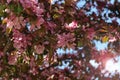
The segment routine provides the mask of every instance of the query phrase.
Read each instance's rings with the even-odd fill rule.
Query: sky
[[[103,43],[100,42],[102,41],[98,41],[94,40],[95,46],[98,51],[105,49],[107,49],[108,43],[109,42]]]

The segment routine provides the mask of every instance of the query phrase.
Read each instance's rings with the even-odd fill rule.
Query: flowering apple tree
[[[107,59],[112,58],[115,56],[119,55],[120,51],[120,28],[119,24],[120,12],[120,2],[116,0],[112,3],[110,2],[113,0],[88,0],[84,1],[84,3],[80,8],[79,4],[82,3],[82,0],[56,0],[58,1],[50,0],[0,0],[0,78],[3,80],[94,80],[97,78],[100,80],[119,80],[119,73],[112,77],[106,76],[100,71],[103,69]],[[104,43],[108,42],[108,48],[104,50],[98,50],[95,46],[94,40]],[[58,54],[57,49],[64,49],[62,50],[71,49],[75,51],[73,54],[68,53],[62,54]],[[91,65],[90,60],[95,60],[100,65],[96,68]],[[63,64],[69,64],[66,68]],[[63,69],[59,68],[61,66],[65,67]]]

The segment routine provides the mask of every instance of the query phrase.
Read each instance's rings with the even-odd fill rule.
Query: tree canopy
[[[119,56],[120,50],[120,4],[119,0],[55,0],[0,0],[0,78],[3,80],[98,80],[120,80],[119,73],[111,77],[109,76],[105,76],[101,71],[105,66],[107,60],[115,57]],[[104,50],[97,50],[94,41],[100,41],[104,43],[108,42],[108,47]],[[57,49],[64,49],[62,50],[71,49],[75,51],[72,53],[58,54]],[[94,60],[100,65],[96,68],[91,65],[90,60]],[[64,64],[68,64],[68,66],[62,69],[58,67]],[[82,6],[79,5],[82,4]]]

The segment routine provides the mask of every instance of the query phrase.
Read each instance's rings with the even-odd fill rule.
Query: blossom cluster
[[[19,31],[15,29],[14,31],[13,29],[13,38],[12,38],[14,43],[13,44],[14,47],[18,50],[22,52],[26,49],[28,45],[31,45],[31,42],[30,41],[32,40],[30,36],[28,35],[23,34],[19,32]]]

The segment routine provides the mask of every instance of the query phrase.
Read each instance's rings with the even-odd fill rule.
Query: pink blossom
[[[26,22],[22,16],[18,17],[17,17],[12,21],[17,23],[14,23],[15,30],[16,29],[22,29],[20,28],[25,27],[26,23]]]
[[[28,71],[34,75],[38,74],[38,71],[35,67],[29,70],[31,71]]]
[[[34,23],[33,21],[30,27],[30,30],[33,31],[37,29],[40,29],[42,24],[44,23],[44,19],[41,17],[42,18],[37,18],[37,19]]]
[[[76,21],[73,21],[69,24],[65,24],[65,27],[69,29],[73,29],[78,28],[78,25]]]
[[[28,45],[31,45],[30,40],[31,42],[31,37],[28,36],[19,32],[18,30],[13,30],[13,42],[14,42],[13,46],[18,49],[18,50],[22,52],[23,51],[27,48]]]
[[[7,3],[9,3],[13,0],[7,0]]]
[[[13,27],[13,25],[14,25],[12,21],[8,21],[6,27]]]
[[[36,20],[36,24],[37,28],[40,28],[41,24],[42,24],[44,23],[44,19],[43,18],[39,18]]]
[[[35,14],[36,14],[37,17],[41,17],[43,12],[44,12],[43,5],[42,4],[38,5],[37,3],[39,2],[36,0],[20,0],[20,2],[22,5],[26,10],[29,9]]]
[[[88,34],[87,35],[87,39],[88,37],[91,41],[94,37],[95,35],[95,32],[93,28],[88,29],[86,30]]]
[[[0,59],[3,55],[4,57],[4,54],[1,50],[0,52]]]
[[[43,53],[44,49],[45,49],[44,45],[35,45],[34,48],[36,52],[36,53],[40,54]]]
[[[9,61],[7,62],[11,65],[15,65],[17,62],[18,55],[9,55],[8,59]]]
[[[117,40],[115,37],[111,37],[109,40],[109,42],[113,42]]]
[[[42,17],[42,12],[43,14],[44,10],[38,6],[38,7],[35,8],[34,11],[38,17]]]
[[[49,22],[45,22],[47,23],[43,25],[45,25],[47,29],[51,31],[51,33],[54,33],[55,27],[56,29],[56,24],[54,22],[48,21]]]
[[[59,35],[58,36],[58,45],[56,46],[60,47],[64,47],[67,46],[69,48],[74,48],[75,45],[74,42],[75,41],[74,34],[70,33],[65,34],[64,32],[63,34]]]
[[[25,0],[20,0],[20,2],[24,8],[29,8],[33,6],[33,2],[35,1]]]
[[[4,24],[6,21],[6,28],[10,28],[9,29],[13,28],[13,25],[15,29],[22,29],[20,28],[25,27],[26,23],[26,22],[22,16],[18,17],[14,16],[14,14],[12,14],[9,18],[5,18],[3,22]]]

